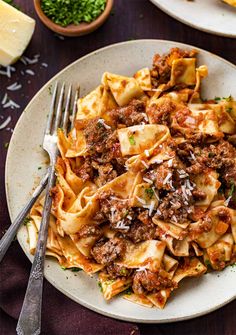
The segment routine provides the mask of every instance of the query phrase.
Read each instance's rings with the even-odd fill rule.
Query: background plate
[[[182,0],[149,0],[169,15],[182,22],[188,25],[197,29],[205,31],[213,34],[236,38],[236,8],[230,6],[224,3],[219,0],[196,0],[192,1]]]
[[[57,80],[75,84],[81,83],[81,96],[90,91],[100,83],[103,72],[107,71],[130,76],[142,67],[151,66],[153,55],[158,52],[162,54],[175,46],[188,49],[193,47],[174,42],[155,40],[138,40],[112,45],[94,52],[78,60],[67,67],[48,82],[35,96],[22,114],[16,126],[9,146],[6,165],[6,188],[8,207],[12,221],[26,201],[41,176],[45,171],[47,158],[40,146],[42,142],[46,118],[51,99],[50,88]],[[150,309],[136,305],[121,298],[117,298],[108,303],[104,301],[96,282],[96,278],[91,278],[82,272],[74,273],[68,270],[64,272],[54,259],[46,259],[45,276],[49,282],[66,295],[81,304],[99,313],[119,319],[141,322],[159,323],[183,320],[205,314],[218,308],[235,298],[236,294],[235,280],[236,276],[235,269],[230,267],[220,273],[207,274],[198,279],[185,280],[177,291],[173,294],[164,310]],[[236,88],[233,84],[236,74],[236,67],[230,63],[208,52],[198,49],[200,53],[199,58],[199,64],[207,64],[209,68],[209,76],[204,82],[203,92],[204,97],[227,96],[231,94],[236,97]],[[32,260],[32,256],[28,253],[27,234],[24,225],[19,231],[17,236],[20,244],[28,257]],[[43,168],[38,170],[38,166]]]

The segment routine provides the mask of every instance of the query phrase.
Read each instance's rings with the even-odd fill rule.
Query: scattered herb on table
[[[88,23],[94,21],[104,10],[106,6],[106,0],[41,0],[41,7],[46,16],[51,19],[55,23],[64,27],[73,24],[78,24],[84,22]]]

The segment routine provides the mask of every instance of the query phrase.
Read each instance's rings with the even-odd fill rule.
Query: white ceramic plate
[[[236,8],[230,6],[220,0],[196,0],[192,1],[182,0],[151,0],[153,3],[169,15],[182,22],[194,28],[218,35],[236,38]]]
[[[137,70],[145,66],[151,66],[153,56],[156,52],[163,53],[176,46],[182,48],[190,48],[192,47],[174,42],[155,40],[139,40],[116,44],[96,51],[78,60],[67,67],[46,84],[36,95],[26,108],[19,120],[13,134],[8,151],[6,166],[6,187],[8,206],[11,218],[13,220],[28,198],[36,182],[45,170],[45,155],[40,147],[42,140],[48,107],[50,103],[49,86],[54,84],[55,80],[71,82],[75,85],[80,82],[82,95],[92,90],[100,82],[103,71],[108,71],[131,76]],[[102,314],[120,319],[141,322],[171,322],[195,317],[217,309],[236,297],[236,287],[235,283],[236,275],[235,270],[230,267],[220,273],[214,273],[205,275],[199,279],[191,279],[181,283],[181,287],[172,296],[164,310],[145,308],[127,301],[119,297],[108,303],[104,301],[99,289],[95,278],[91,278],[81,272],[74,273],[68,270],[64,272],[54,259],[46,259],[45,276],[49,282],[66,295],[81,304]],[[204,97],[236,95],[236,87],[232,85],[236,76],[236,68],[229,62],[200,49],[199,64],[208,64],[210,76],[204,82]],[[28,250],[26,227],[22,226],[18,233],[18,239],[26,255],[32,260]],[[43,169],[37,170],[40,165]]]

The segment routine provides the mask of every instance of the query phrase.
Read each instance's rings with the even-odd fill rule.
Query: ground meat
[[[173,113],[175,111],[176,107],[176,105],[170,98],[166,97],[167,98],[162,98],[158,104],[152,104],[147,108],[147,112],[148,116],[151,121],[151,123],[163,124],[169,126],[170,126],[171,122],[171,113]]]
[[[103,239],[99,240],[94,246],[91,250],[91,253],[95,260],[100,264],[108,264],[112,262],[121,258],[124,254],[126,250],[126,242],[124,239],[120,239],[120,238],[115,237],[106,241]]]
[[[140,271],[135,274],[133,281],[133,286],[132,286],[134,293],[138,294],[142,294],[155,293],[163,289],[172,288],[172,289],[177,287],[177,283],[161,275],[161,273],[154,273],[148,270],[143,270],[145,271]]]
[[[206,197],[207,196],[205,192],[203,191],[197,190],[193,190],[192,193],[194,200],[204,200]]]
[[[93,119],[87,124],[87,125],[83,132],[85,137],[88,150],[92,153],[93,152],[101,153],[103,151],[109,136],[111,136],[113,132],[111,128],[107,129],[104,125],[104,124],[98,117]]]
[[[114,109],[109,112],[109,114],[114,124],[114,125],[121,124],[126,125],[127,127],[140,124],[143,123],[147,123],[148,119],[147,120],[147,116],[145,113],[145,103],[139,100],[132,100],[127,106]]]
[[[132,275],[133,271],[132,269],[129,269],[123,266],[117,264],[111,263],[113,264],[109,264],[106,268],[106,270],[108,274],[111,279],[115,279],[119,277],[130,277]]]
[[[197,226],[193,226],[190,224],[188,228],[188,236],[189,236],[191,240],[195,240],[197,237],[203,233],[208,232],[212,229],[212,220],[210,216],[208,215],[204,215],[203,213],[203,216],[201,220],[199,220],[199,222]]]
[[[147,210],[145,210],[140,213],[139,214],[137,218],[145,225],[150,225],[148,224],[152,223],[151,217],[150,217],[148,213],[149,211]]]
[[[182,188],[179,188],[173,192],[169,192],[165,196],[161,196],[160,195],[161,201],[160,205],[159,205],[155,215],[157,219],[160,219],[166,221],[178,222],[181,223],[188,222],[189,220],[190,215],[192,214],[194,209],[192,203],[193,205],[193,198],[192,193],[189,192],[188,194],[184,193],[183,192]]]
[[[130,227],[130,228],[126,234],[124,235],[127,237],[133,242],[136,243],[147,240],[155,239],[156,235],[156,226],[152,223],[144,224],[139,221],[135,221]]]
[[[84,162],[81,166],[80,168],[75,171],[78,176],[83,179],[84,182],[88,180],[92,180],[94,175],[93,170],[93,168],[91,164],[91,160],[90,157],[85,157],[85,161]]]
[[[104,191],[100,193],[99,197],[100,207],[100,211],[105,219],[109,221],[112,228],[118,231],[123,232],[127,231],[133,219],[135,219],[136,214],[132,208],[130,208],[129,201],[130,200],[126,200],[116,197],[115,194],[111,191]]]
[[[224,222],[228,224],[231,224],[231,215],[228,209],[229,208],[222,208],[218,213],[219,218]]]
[[[95,161],[92,161],[92,166],[96,171],[97,169],[98,176],[94,178],[95,184],[99,187],[103,186],[103,185],[117,177],[117,171],[113,169],[113,165],[110,163],[99,164]]]
[[[236,184],[236,149],[227,141],[222,140],[217,143],[208,145],[203,148],[198,147],[194,147],[193,152],[196,159],[191,162],[192,165],[185,170],[189,173],[196,174],[201,173],[208,168],[216,170],[220,175],[221,180],[229,186],[232,182]]]
[[[159,54],[155,54],[153,60],[153,67],[151,71],[152,85],[157,88],[160,84],[167,83],[169,82],[171,74],[171,67],[173,60],[180,58],[188,58],[195,57],[197,51],[193,50],[182,50],[178,48],[172,48],[169,54],[160,56]]]
[[[96,225],[84,225],[77,234],[77,237],[80,238],[85,238],[90,236],[97,237],[101,237],[102,235],[102,230]]]

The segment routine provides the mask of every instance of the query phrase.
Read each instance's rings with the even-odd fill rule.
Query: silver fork
[[[46,186],[48,181],[48,171],[41,180],[39,184],[36,188],[32,195],[32,196],[17,216],[8,229],[0,241],[0,262],[1,262],[4,256],[15,236],[21,224],[34,204],[38,197],[42,192]],[[75,94],[72,112],[72,115],[70,116],[71,120],[71,130],[73,127],[76,114],[76,103],[78,98],[79,92],[79,87]]]
[[[55,183],[55,165],[58,154],[57,141],[57,131],[58,127],[62,126],[63,131],[66,132],[68,127],[69,115],[69,111],[72,89],[71,84],[68,91],[64,112],[63,109],[63,103],[65,87],[64,82],[61,88],[57,106],[55,114],[55,108],[58,86],[56,82],[54,91],[43,142],[43,148],[49,155],[50,161],[50,165],[48,169],[48,184],[46,190],[46,194],[42,216],[37,245],[26,292],[23,304],[16,329],[18,335],[38,335],[41,331],[41,317],[42,295],[43,285],[44,263],[47,239],[49,219],[52,203],[52,198],[50,192]]]

